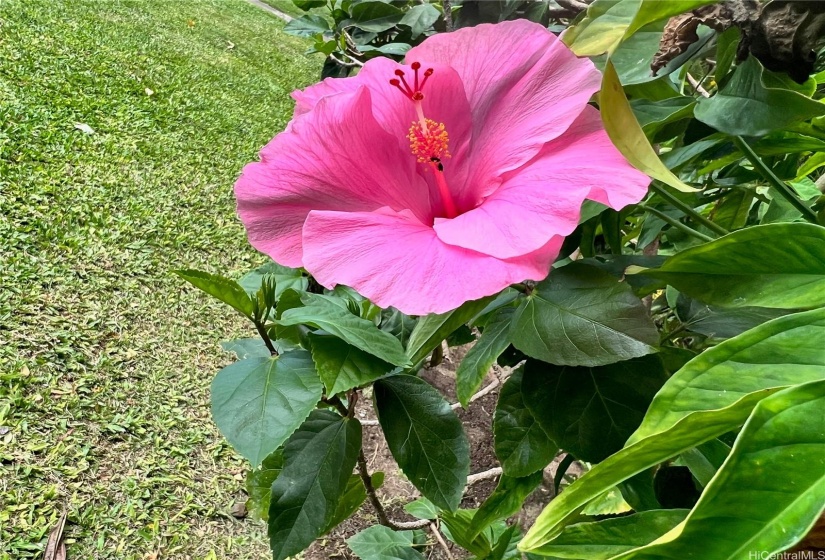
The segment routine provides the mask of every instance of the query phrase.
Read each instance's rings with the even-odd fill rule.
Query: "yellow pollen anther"
[[[422,127],[422,123],[418,122],[413,122],[407,137],[410,141],[410,149],[420,163],[432,163],[450,157],[448,146],[449,140],[445,125],[429,119],[424,119],[425,128]]]

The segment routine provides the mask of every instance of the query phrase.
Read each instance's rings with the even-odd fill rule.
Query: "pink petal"
[[[588,105],[563,136],[545,146],[535,160],[526,166],[541,165],[548,168],[554,167],[558,170],[563,170],[564,177],[571,182],[577,181],[591,187],[587,198],[604,204],[614,209],[619,210],[630,204],[638,203],[646,195],[651,179],[645,174],[631,166],[610,140],[604,129],[599,111]],[[553,181],[561,181],[555,177]]]
[[[515,20],[492,25],[488,24],[433,36],[407,53],[407,61],[420,60],[422,64],[435,62],[450,65],[460,74],[472,111],[474,124],[470,168],[475,171],[468,179],[480,200],[496,189],[501,174],[515,169],[535,156],[545,143],[561,135],[581,112],[592,95],[600,88],[600,74],[589,59],[579,59],[560,41],[541,25],[522,20]]]
[[[294,91],[292,95],[296,102],[295,115],[299,116],[312,110],[320,100],[331,95],[355,91],[358,87],[366,87],[371,91],[375,119],[389,133],[397,139],[409,154],[409,143],[407,136],[411,125],[417,118],[413,103],[395,87],[390,84],[389,80],[398,77],[393,73],[400,68],[409,80],[414,73],[411,68],[384,57],[378,57],[368,61],[356,76],[348,78],[328,78],[303,90]],[[471,131],[471,118],[469,106],[460,77],[454,69],[447,65],[436,64],[427,66],[420,71],[432,67],[435,71],[429,78],[424,91],[423,109],[427,118],[444,123],[450,135],[452,153],[459,153],[461,145],[469,142]]]
[[[570,235],[578,223],[581,205],[585,198],[591,198],[618,210],[645,197],[650,178],[632,167],[613,145],[604,130],[597,110],[588,106],[562,136],[546,144],[533,160],[504,176],[502,185],[478,207],[451,220],[436,219],[434,227],[440,239],[446,243],[481,252],[499,258],[509,258],[536,250],[553,237]]]
[[[577,227],[581,205],[590,190],[587,186],[573,182],[567,184],[555,182],[553,177],[548,177],[538,165],[506,182],[478,207],[453,219],[436,218],[434,228],[440,240],[448,244],[472,250],[501,259],[513,258],[539,249],[555,236],[567,236]]]
[[[395,139],[380,126],[372,114],[370,91],[362,87],[352,93],[322,98],[313,111],[295,119],[288,131],[277,136],[262,150],[262,162],[247,165],[235,186],[239,215],[247,228],[250,244],[285,266],[298,267],[302,265],[302,226],[310,210],[338,210],[369,211],[386,206],[399,210],[410,210],[417,218],[430,223],[432,216],[427,185],[416,172],[414,159],[402,151]]]
[[[405,313],[415,315],[446,312],[468,301],[496,293],[514,282],[544,279],[560,249],[563,238],[555,237],[538,251],[510,260],[502,260],[447,244],[439,240],[432,228],[420,223],[408,213],[383,209],[375,212],[343,212],[311,211],[304,228],[304,266],[323,286],[348,285],[381,307],[393,306]]]

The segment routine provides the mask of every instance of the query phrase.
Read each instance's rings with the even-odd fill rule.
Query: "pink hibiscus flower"
[[[384,58],[369,60],[355,77],[327,80],[292,95],[298,103],[290,126],[262,149],[260,162],[247,165],[235,187],[239,214],[247,229],[250,243],[282,265],[305,268],[323,286],[348,285],[382,307],[393,306],[411,315],[450,311],[467,301],[496,293],[514,282],[545,279],[565,237],[575,229],[584,199],[599,201],[617,210],[644,197],[649,179],[626,162],[604,132],[597,110],[587,104],[600,85],[600,74],[588,59],[579,59],[544,27],[523,20],[475,27],[433,36],[408,52],[406,66]]]

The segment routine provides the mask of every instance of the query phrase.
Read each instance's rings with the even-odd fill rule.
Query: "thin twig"
[[[817,214],[801,200],[797,196],[795,192],[783,181],[776,176],[773,172],[762,160],[744,139],[740,136],[733,136],[733,143],[739,148],[754,167],[781,196],[782,196],[798,210],[800,211],[805,219],[813,223],[817,223]]]
[[[589,4],[580,0],[556,0],[556,3],[563,8],[570,11],[577,13],[577,14],[588,9]]]
[[[454,558],[450,551],[448,546],[441,535],[439,528],[435,522],[430,522],[430,529],[434,536],[437,541],[444,551],[447,556],[448,560],[454,560]]]
[[[364,453],[362,448],[359,452],[359,456],[357,460],[357,464],[359,475],[364,485],[367,496],[375,511],[380,524],[391,528],[395,528],[387,516],[382,504],[378,498],[376,491],[372,484],[371,477],[369,474]]]
[[[454,29],[454,25],[452,17],[452,9],[451,0],[442,0],[443,14],[446,32],[452,32]]]
[[[365,64],[351,57],[352,62],[346,62],[339,59],[334,54],[330,54],[328,57],[338,64],[345,67],[363,67]]]
[[[480,481],[501,476],[503,472],[502,467],[495,467],[485,471],[484,471],[468,476],[467,481],[468,486],[476,483]]]
[[[710,93],[702,87],[701,83],[688,73],[686,76],[688,81],[695,90],[701,95],[706,98],[710,98]]]
[[[471,403],[485,396],[491,392],[500,385],[500,380],[496,377],[491,383],[472,396],[469,401]],[[462,406],[460,402],[458,402],[451,405],[451,408],[454,410],[461,408]]]
[[[263,324],[259,320],[254,320],[254,324],[259,335],[272,356],[278,356],[278,353],[273,344]]]
[[[680,210],[695,221],[716,233],[720,235],[727,235],[729,231],[708,219],[703,216],[693,208],[679,199],[664,188],[660,186],[655,181],[651,184],[650,189],[657,194],[671,205]]]
[[[709,242],[714,239],[698,231],[691,228],[678,220],[671,217],[657,209],[641,204],[637,205],[647,212],[655,216],[677,229],[704,242]]]

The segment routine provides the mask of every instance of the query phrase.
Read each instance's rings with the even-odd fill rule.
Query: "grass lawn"
[[[219,340],[250,332],[241,320],[171,275],[173,268],[194,267],[237,274],[264,260],[246,244],[243,230],[235,216],[231,187],[243,164],[255,158],[258,148],[285,125],[293,107],[287,93],[314,80],[321,62],[303,57],[306,44],[281,32],[283,22],[242,0],[7,0],[0,3],[0,560],[40,558],[48,533],[64,508],[68,509],[67,542],[69,559],[246,559],[267,557],[263,525],[236,520],[228,512],[240,498],[245,467],[216,432],[209,415],[208,390],[215,371],[231,359],[219,349]]]

